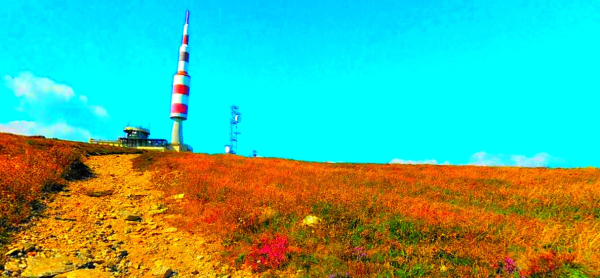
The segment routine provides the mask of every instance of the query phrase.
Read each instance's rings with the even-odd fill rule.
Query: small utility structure
[[[229,145],[225,145],[225,153],[230,154],[236,154],[237,150],[237,143],[238,141],[237,136],[242,133],[237,131],[237,126],[241,121],[241,114],[239,111],[239,107],[235,105],[232,105],[231,108],[230,131],[230,141]]]

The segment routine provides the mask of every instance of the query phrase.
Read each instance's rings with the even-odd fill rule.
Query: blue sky
[[[501,1],[319,1],[63,1],[3,0],[0,16],[0,110],[0,130],[26,134],[39,134],[73,140],[93,138],[115,139],[126,124],[151,125],[152,137],[169,139],[172,122],[169,117],[172,77],[176,70],[185,12],[190,8],[190,74],[192,78],[188,119],[184,124],[184,139],[196,152],[221,153],[228,142],[229,105],[238,104],[245,120],[240,125],[238,154],[249,155],[254,148],[262,156],[315,161],[480,164],[565,167],[600,166],[598,136],[600,80],[600,2],[563,0]]]

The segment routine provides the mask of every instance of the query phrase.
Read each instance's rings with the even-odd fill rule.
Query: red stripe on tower
[[[173,94],[182,94],[190,96],[189,95],[189,87],[185,85],[178,84],[174,84],[173,89]]]
[[[187,114],[188,108],[188,106],[184,104],[177,103],[173,103],[171,107],[171,113],[180,114]]]

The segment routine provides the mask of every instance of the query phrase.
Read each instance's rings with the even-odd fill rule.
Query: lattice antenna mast
[[[237,143],[238,141],[237,136],[242,133],[238,131],[237,125],[241,122],[241,114],[239,111],[239,107],[235,105],[231,106],[230,130],[230,144],[225,146],[225,152],[229,154],[236,154],[237,152]]]

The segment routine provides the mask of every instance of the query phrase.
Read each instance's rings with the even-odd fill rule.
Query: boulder
[[[112,278],[113,276],[106,272],[96,269],[80,269],[73,271],[54,276],[56,278]]]
[[[159,265],[157,265],[150,270],[150,274],[152,277],[161,278],[166,278],[170,277],[174,274],[172,270],[169,268],[165,266]]]
[[[313,215],[309,215],[305,217],[302,222],[304,225],[311,226],[311,227],[316,225],[317,224],[321,221],[321,219]]]
[[[22,250],[19,248],[14,248],[10,250],[5,253],[5,256],[15,256]]]
[[[150,273],[149,273],[151,277],[162,278],[166,278],[170,277],[175,274],[171,268],[164,266],[161,261],[158,261],[154,262],[154,267],[150,269]]]
[[[91,189],[93,190],[88,190],[84,193],[87,195],[91,197],[102,197],[110,195],[114,194],[113,193],[113,191],[111,190],[95,189]]]
[[[4,264],[4,269],[12,272],[16,272],[20,271],[20,269],[18,263],[19,262],[13,261],[8,261],[10,262],[6,262],[5,266]]]
[[[23,252],[28,253],[26,252],[31,252],[36,250],[36,248],[35,244],[34,244],[30,242],[26,242],[24,243],[23,244]]]
[[[45,277],[49,276],[51,277],[60,274],[72,271],[75,269],[75,265],[71,260],[65,257],[47,258],[39,258],[36,257],[27,259],[27,267],[24,271],[21,276],[24,277]]]
[[[169,227],[171,228],[167,228],[162,231],[165,233],[172,233],[177,231],[177,228],[173,227]]]
[[[149,210],[147,214],[150,216],[152,215],[164,213],[166,210],[167,212],[167,208],[162,208],[164,209]]]
[[[185,194],[183,193],[179,194],[178,194],[171,196],[172,199],[179,200],[184,198]]]
[[[133,214],[130,214],[125,217],[125,220],[130,221],[141,221],[141,216]]]

